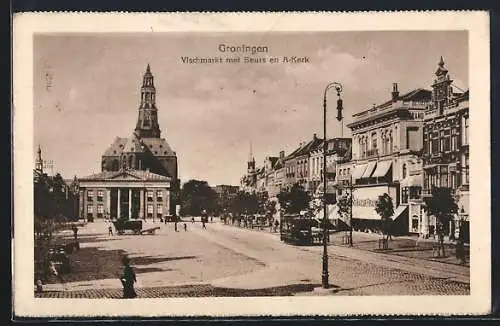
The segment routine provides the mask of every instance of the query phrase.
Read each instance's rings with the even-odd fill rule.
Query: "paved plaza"
[[[244,229],[216,222],[207,224],[207,228],[203,229],[200,223],[186,222],[187,232],[183,228],[183,223],[178,223],[178,233],[174,229],[174,223],[165,224],[146,222],[144,228],[151,226],[161,226],[156,235],[108,235],[108,224],[103,221],[96,221],[81,228],[79,232],[81,250],[71,254],[72,272],[45,285],[43,293],[37,293],[36,297],[71,298],[121,298],[121,285],[118,278],[121,268],[119,261],[122,254],[127,253],[137,274],[136,288],[139,298],[158,297],[303,295],[319,295],[313,289],[321,285],[322,246],[295,246],[284,244],[276,233]],[[328,246],[330,281],[333,290],[327,293],[334,295],[466,295],[470,293],[468,267],[421,259],[380,253],[337,245],[333,242]],[[64,237],[72,237],[69,232]]]

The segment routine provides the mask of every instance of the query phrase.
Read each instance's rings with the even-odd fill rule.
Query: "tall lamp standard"
[[[324,91],[323,106],[323,133],[324,137],[323,148],[323,210],[324,214],[323,219],[323,240],[322,238],[323,245],[322,268],[322,287],[326,289],[329,287],[328,259],[327,246],[327,240],[328,232],[327,225],[328,221],[327,216],[327,155],[327,140],[326,136],[327,122],[326,114],[327,108],[327,91],[333,88],[336,90],[338,98],[337,103],[337,107],[338,113],[337,120],[342,121],[342,99],[340,98],[340,94],[342,91],[342,85],[337,82],[332,82],[327,85]]]

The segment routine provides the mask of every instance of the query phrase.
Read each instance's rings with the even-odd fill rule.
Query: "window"
[[[97,201],[101,202],[103,201],[104,193],[101,189],[100,191],[97,191]]]
[[[448,187],[448,167],[446,166],[442,166],[440,172],[440,186],[443,187]]]
[[[464,145],[468,145],[469,135],[469,118],[470,117],[466,116],[464,118],[464,136],[463,143]]]
[[[87,217],[92,217],[93,215],[93,205],[89,204],[88,206],[87,204]]]
[[[153,217],[153,206],[152,204],[148,204],[147,207],[147,217],[151,217],[149,218]]]
[[[439,145],[439,136],[437,132],[432,134],[431,145],[431,154],[437,154],[440,152]]]
[[[157,217],[161,217],[163,212],[163,205],[161,204],[157,204]]]
[[[375,150],[376,150],[377,146],[377,142],[376,133],[372,133],[371,137],[372,145],[372,149]]]
[[[451,149],[452,151],[457,150],[458,146],[458,137],[457,135],[453,135],[451,138]]]
[[[402,188],[402,203],[408,203],[408,189],[409,188],[406,187]]]
[[[147,201],[153,201],[153,191],[148,190],[147,193]]]
[[[87,201],[89,202],[93,202],[93,200],[94,194],[92,190],[88,190],[87,193]]]
[[[419,187],[410,187],[409,190],[409,199],[419,199],[421,195],[421,188]]]
[[[446,152],[451,150],[451,143],[450,134],[450,130],[446,130],[442,132],[443,139],[442,137],[441,142],[442,146],[440,147],[443,149],[441,150]]]
[[[402,175],[403,179],[406,178],[407,173],[407,169],[406,164],[403,164],[402,171]]]
[[[465,154],[465,159],[464,157],[465,165],[464,163],[465,171],[465,179],[464,177],[465,184],[469,184],[469,153]]]
[[[104,214],[104,208],[103,204],[98,204],[97,207],[97,216],[100,218],[102,218]]]
[[[162,190],[158,190],[156,193],[157,201],[162,201],[163,199],[163,192]]]

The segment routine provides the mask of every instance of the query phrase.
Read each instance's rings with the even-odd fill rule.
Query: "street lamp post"
[[[327,91],[333,88],[337,91],[338,101],[339,116],[337,118],[341,117],[341,111],[342,101],[340,98],[340,94],[342,90],[342,86],[339,82],[334,82],[327,85],[324,91],[323,106],[323,133],[324,137],[323,148],[323,210],[324,214],[323,219],[323,240],[322,238],[323,245],[322,268],[322,287],[326,289],[329,287],[328,259],[327,246],[327,238],[328,234],[327,225],[328,220],[327,217],[327,148],[327,138],[326,133],[327,125],[326,121],[327,121],[326,115],[327,107]]]

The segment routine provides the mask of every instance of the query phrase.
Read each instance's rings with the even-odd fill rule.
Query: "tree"
[[[394,207],[392,199],[389,194],[385,193],[380,196],[379,195],[375,205],[375,210],[381,218],[381,227],[383,235],[385,234],[388,237],[384,241],[386,244],[391,234],[392,224],[392,217],[394,214]]]
[[[194,180],[190,180],[183,185],[181,192],[181,207],[183,214],[191,216],[199,216],[204,209],[209,213],[213,213],[216,208],[216,203],[217,195],[215,191],[210,187],[206,181]]]
[[[290,190],[285,189],[281,191],[277,196],[281,207],[285,210],[286,213],[293,214],[297,214],[304,210],[309,209],[309,204],[311,200],[310,195],[303,189],[304,188],[297,183],[294,184]]]
[[[239,191],[236,195],[232,201],[230,208],[232,213],[237,215],[246,214],[256,214],[259,209],[259,201],[257,195],[253,193],[243,192],[245,191]]]
[[[338,213],[343,220],[345,221],[349,221],[348,226],[349,224],[349,245],[351,246],[353,245],[352,230],[353,232],[352,219],[352,188],[350,192],[351,193],[346,193],[338,198],[337,201]]]
[[[438,241],[439,245],[438,256],[445,255],[444,239],[445,225],[448,225],[449,221],[452,219],[453,215],[457,213],[458,207],[452,195],[450,188],[437,187],[433,187],[431,191],[431,197],[424,197],[424,209],[428,215],[432,215],[436,217],[437,224],[436,229],[438,236]]]

